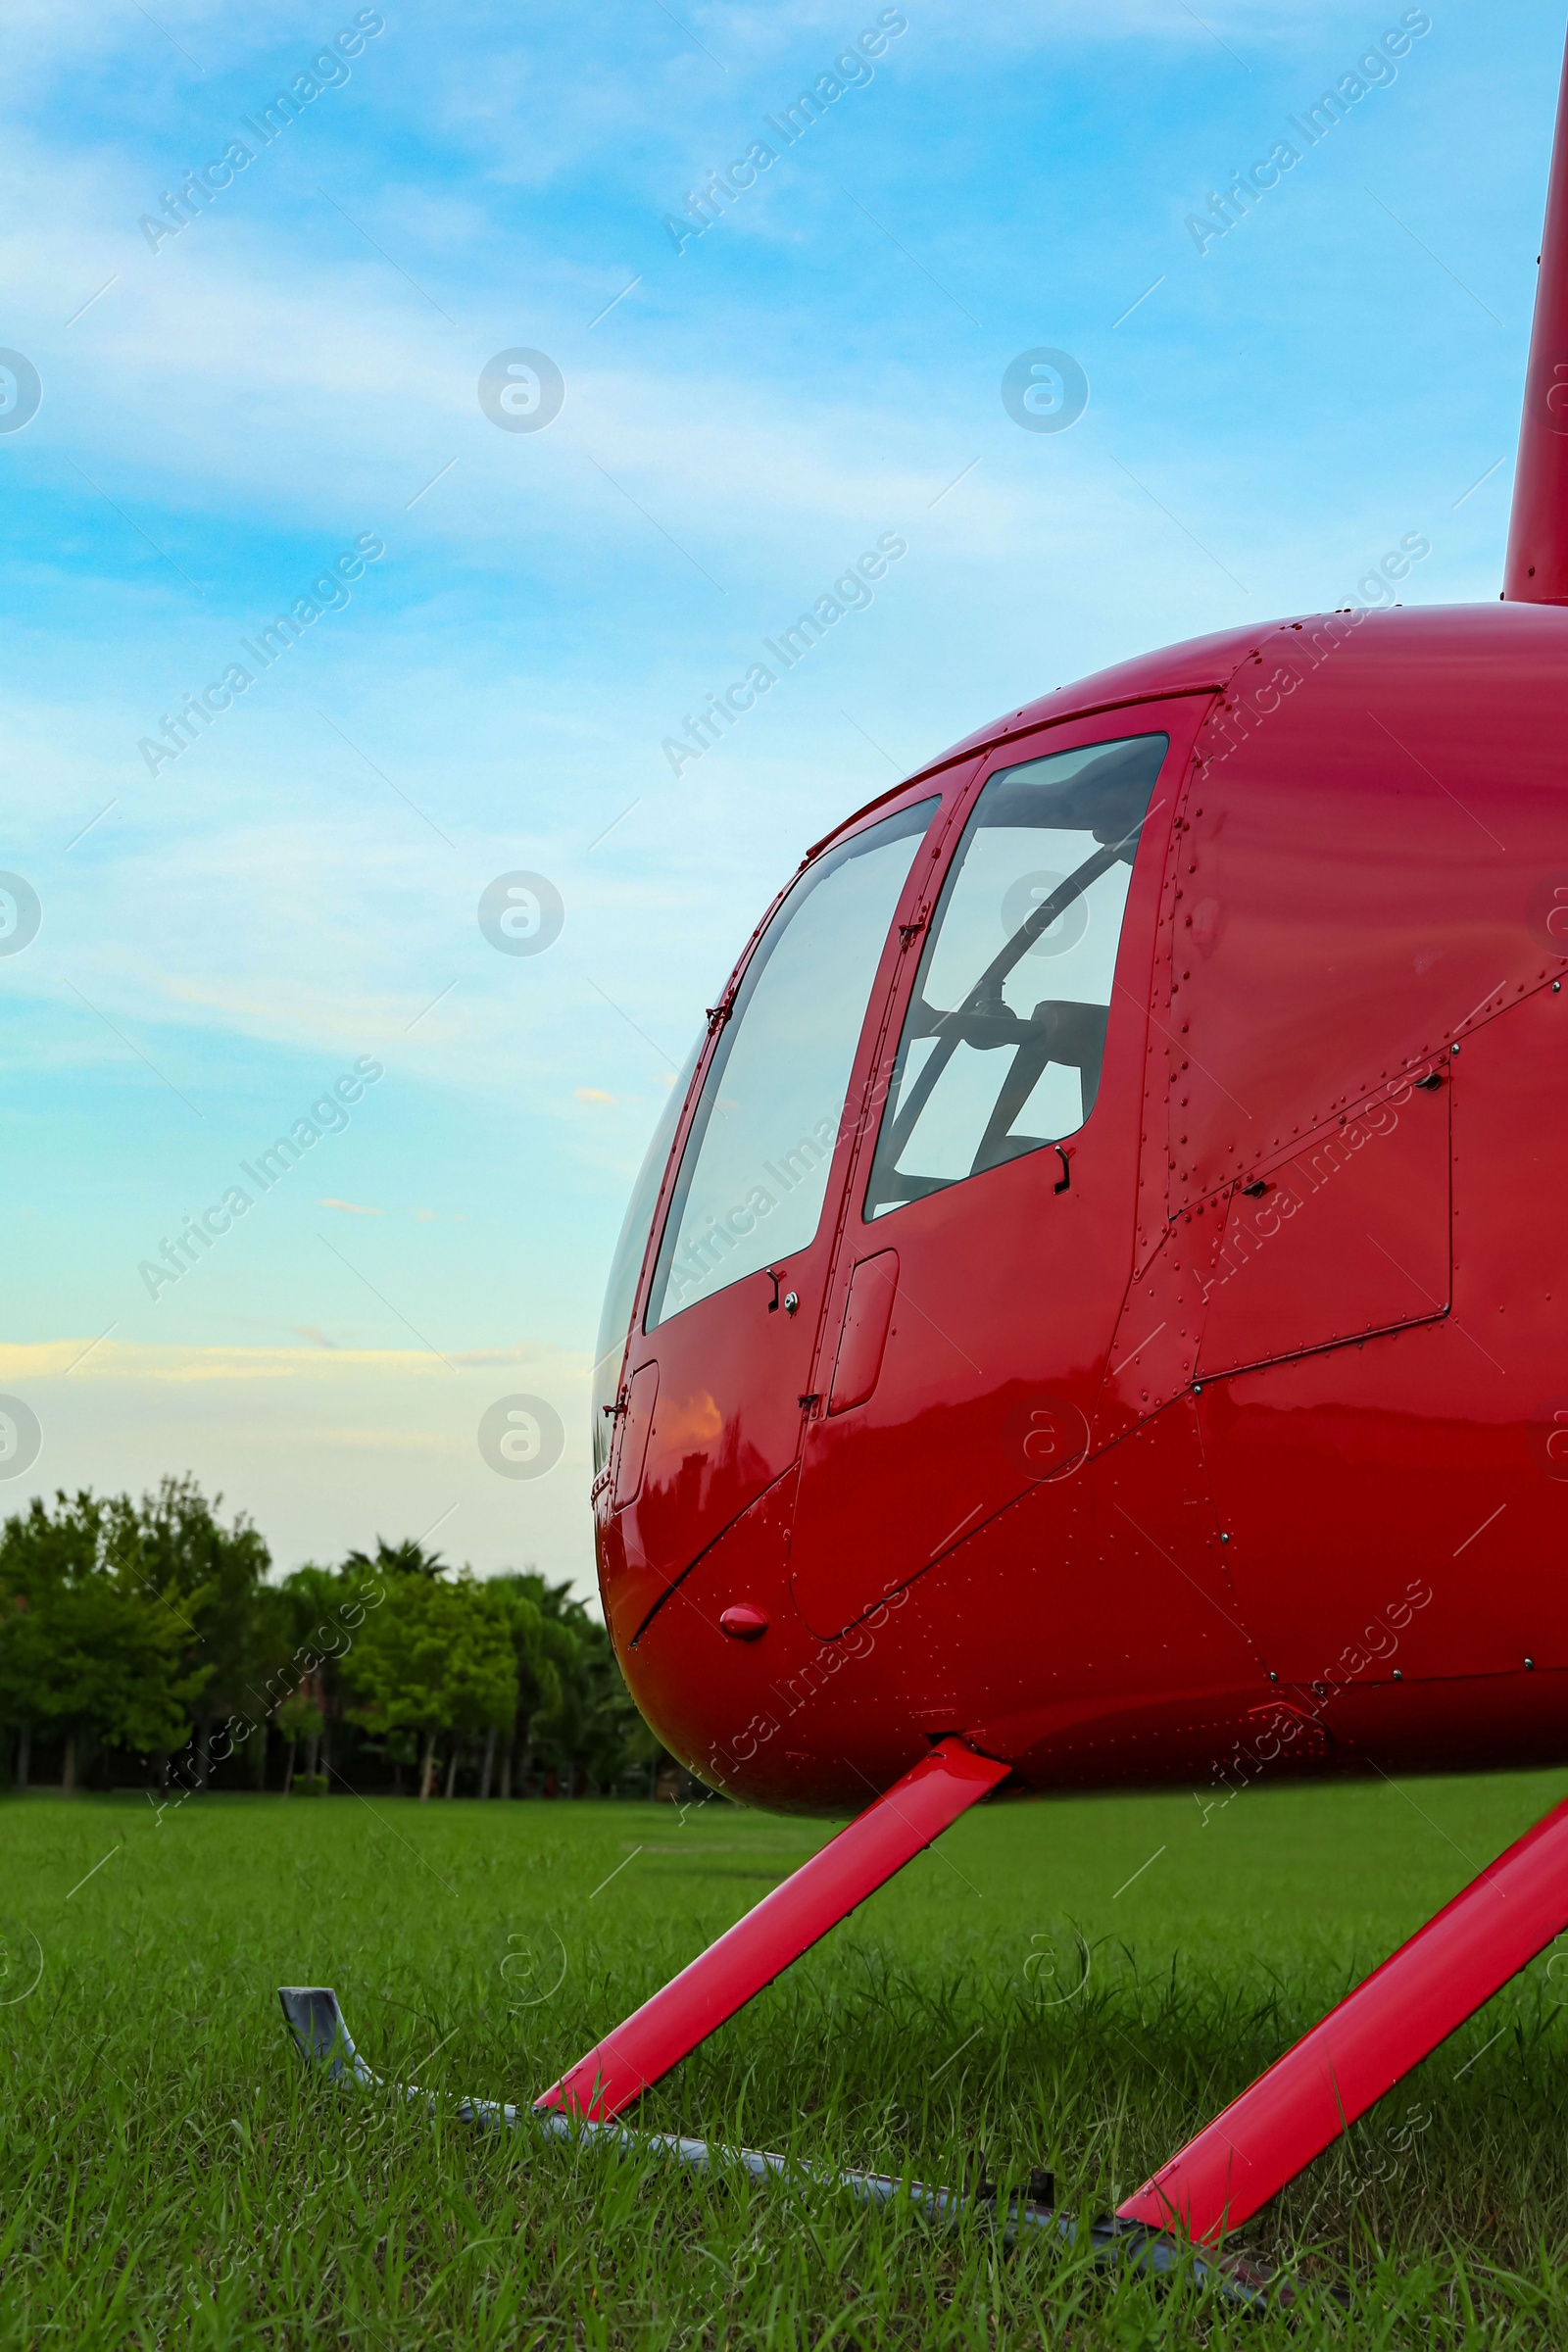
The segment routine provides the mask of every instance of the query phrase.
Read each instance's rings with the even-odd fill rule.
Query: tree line
[[[154,1789],[274,1788],[295,1796],[368,1788],[429,1796],[576,1795],[635,1788],[652,1793],[670,1763],[634,1709],[604,1629],[568,1590],[528,1568],[480,1580],[416,1542],[387,1543],[274,1579],[265,1539],[242,1513],[226,1523],[193,1479],[169,1477],[139,1501],[84,1492],[34,1499],[0,1528],[0,1740],[16,1791],[50,1777],[65,1789],[141,1783]]]

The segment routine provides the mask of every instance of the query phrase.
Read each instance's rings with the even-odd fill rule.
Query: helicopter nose
[[[791,1593],[788,1546],[797,1474],[792,1468],[736,1519],[684,1575],[664,1589],[630,1638],[616,1640],[617,1654],[637,1703],[664,1745],[701,1780],[748,1803],[794,1811],[859,1810],[868,1797],[917,1762],[926,1741],[898,1698],[892,1636],[854,1628],[847,1639],[824,1641],[808,1628]]]

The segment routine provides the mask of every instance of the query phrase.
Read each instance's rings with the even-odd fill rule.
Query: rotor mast
[[[1568,56],[1566,52],[1558,102],[1504,573],[1504,600],[1568,605]]]

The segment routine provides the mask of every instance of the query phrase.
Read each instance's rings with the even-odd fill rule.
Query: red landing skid
[[[1249,2219],[1568,1925],[1568,1804],[1566,1800],[1516,1842],[1341,2003],[1092,2234],[1097,2250],[1160,2271],[1171,2268],[1183,2237],[1210,2249]],[[973,1804],[1006,1779],[1008,1770],[950,1738],[543,2094],[532,2116],[551,2132],[604,2136],[704,2168],[727,2162],[758,2175],[789,2171],[784,2159],[614,2129],[613,2119]],[[350,2043],[334,1995],[322,1988],[284,1988],[283,2011],[303,2052],[368,2087],[380,2084]],[[903,2195],[944,2220],[988,2199],[861,2174],[827,2176],[872,2202]],[[1072,2237],[1072,2220],[1021,2198],[1005,2207],[1006,2234],[1045,2225]],[[468,2100],[459,2112],[475,2123],[521,2123],[518,2110]]]
[[[1566,1800],[1517,1841],[1118,2209],[1118,2221],[1179,2231],[1209,2247],[1246,2222],[1568,1925],[1568,1807]],[[1007,1774],[950,1738],[565,2075],[536,2104],[599,2122],[612,2119]]]
[[[969,2214],[995,2225],[1004,2243],[1043,2232],[1069,2244],[1085,2243],[1096,2262],[1161,2275],[1181,2271],[1215,2283],[1227,2299],[1259,2301],[1264,2281],[1236,2261],[1196,2259],[1169,2233],[1121,2217],[1084,2227],[1076,2216],[1053,2209],[1054,2187],[1034,2174],[1025,2192],[1005,2195],[983,2180],[959,2191],[890,2176],[826,2170],[768,2153],[630,2130],[612,2120],[978,1800],[1007,1778],[1009,1768],[948,1739],[616,2031],[599,2043],[528,2111],[486,2099],[464,2099],[456,2104],[457,2119],[483,2128],[534,2128],[554,2138],[595,2140],[631,2155],[657,2155],[698,2171],[732,2172],[846,2191],[864,2204],[906,2204],[932,2222],[952,2225]],[[279,1987],[284,2020],[304,2057],[326,2068],[331,2079],[437,2106],[416,2084],[385,2084],[356,2050],[331,1988]]]

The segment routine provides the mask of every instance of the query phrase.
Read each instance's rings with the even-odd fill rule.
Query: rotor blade
[[[956,1818],[1007,1777],[1010,1767],[973,1752],[956,1739],[948,1739],[617,2029],[596,2045],[534,2104],[540,2109],[565,2108],[597,2123],[616,2116],[926,1846]]]
[[[1181,2225],[1202,2243],[1242,2225],[1568,1925],[1568,1805],[1565,1799],[1410,1938],[1117,2210],[1119,2218],[1158,2226]]]
[[[1564,433],[1568,396],[1568,58],[1565,54],[1538,270],[1534,320],[1528,362],[1504,574],[1506,601],[1568,604],[1568,440]]]

